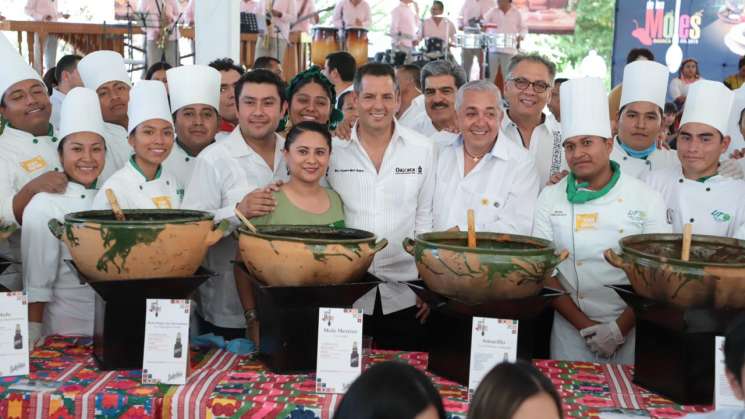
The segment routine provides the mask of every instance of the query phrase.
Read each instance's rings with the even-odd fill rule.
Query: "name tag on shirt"
[[[577,214],[575,218],[575,230],[580,231],[594,229],[598,221],[598,213],[588,213],[584,214]]]
[[[33,157],[35,158],[19,162],[21,166],[26,173],[32,173],[45,168],[48,166],[47,162],[40,156]]]
[[[172,205],[171,202],[170,197],[166,196],[160,196],[156,197],[153,197],[152,200],[155,205],[158,209],[172,209]]]

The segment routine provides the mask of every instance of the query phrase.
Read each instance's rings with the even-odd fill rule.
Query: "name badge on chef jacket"
[[[578,231],[589,230],[594,229],[598,221],[598,213],[586,213],[584,214],[576,214],[575,221],[575,230]]]
[[[47,167],[48,165],[44,158],[40,156],[33,157],[35,158],[19,162],[21,166],[26,173],[33,173],[37,171],[41,170]]]
[[[166,196],[160,196],[156,197],[153,197],[152,200],[156,207],[156,208],[161,209],[172,209],[172,207],[170,197]]]

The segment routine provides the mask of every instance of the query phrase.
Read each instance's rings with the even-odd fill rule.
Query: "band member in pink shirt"
[[[283,62],[289,40],[290,28],[290,24],[295,21],[297,14],[297,9],[296,0],[259,0],[259,11],[264,13],[267,20],[267,31],[259,36],[256,44],[255,57],[261,57],[266,56],[275,58],[281,62]]]
[[[316,8],[313,0],[297,0],[297,18],[291,26],[291,32],[304,32],[310,35],[311,26],[319,22],[319,18],[316,12]]]
[[[178,29],[176,23],[180,16],[180,11],[177,0],[141,0],[140,6],[138,10],[142,15],[146,26],[146,40],[147,62],[148,67],[160,61],[164,61],[173,66],[178,66],[180,62],[178,48]]]
[[[450,56],[449,52],[449,48],[455,46],[455,42],[456,28],[452,21],[445,17],[443,17],[444,5],[441,0],[435,0],[430,10],[432,16],[423,22],[420,35],[420,39],[435,38],[439,39],[443,42],[442,51],[448,51],[448,56]]]
[[[56,21],[61,18],[68,19],[71,15],[58,12],[58,4],[56,0],[28,0],[24,9],[26,14],[36,21],[45,22],[49,22]],[[44,47],[45,64],[45,68],[49,69],[56,65],[56,57],[58,42],[57,36],[48,35],[46,39],[46,43]],[[41,62],[41,46],[38,34],[35,34],[34,45],[34,56],[36,64]],[[3,16],[0,20],[4,20]]]
[[[340,29],[353,28],[358,28],[369,29],[371,21],[370,5],[364,0],[341,0],[336,3],[333,16],[333,22],[334,26]]]
[[[407,62],[411,62],[411,55],[415,46],[419,43],[417,35],[419,28],[418,7],[413,0],[400,0],[399,4],[391,13],[391,19],[390,34],[392,41],[392,49],[395,50],[406,52],[407,56]]]
[[[459,29],[463,30],[469,27],[478,28],[481,22],[488,11],[496,5],[496,0],[465,0],[459,14]],[[482,48],[462,48],[461,53],[461,62],[469,81],[471,77],[471,70],[474,58],[478,59],[481,70],[481,74],[483,75],[484,60]]]
[[[520,41],[528,34],[527,25],[524,17],[517,8],[513,7],[510,0],[498,0],[498,5],[490,10],[484,17],[484,21],[487,28],[486,32],[493,33],[506,34],[512,36],[516,43],[515,45],[505,45],[494,48],[489,47],[489,67],[490,79],[494,80],[501,68],[502,78],[507,79],[507,71],[510,61],[518,52]]]

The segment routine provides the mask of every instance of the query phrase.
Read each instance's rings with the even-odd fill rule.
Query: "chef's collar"
[[[704,183],[708,180],[718,175],[718,173],[715,173],[715,174],[708,176],[701,177],[695,180],[698,182],[703,183]]]
[[[53,126],[50,122],[48,128],[48,130],[46,136],[51,137],[52,142],[56,143],[59,140],[55,137],[54,132]],[[13,129],[17,131],[25,133],[33,137],[38,137],[26,131],[21,130],[14,127],[7,120],[3,120],[6,121],[5,126],[8,128]]]
[[[83,189],[88,190],[98,190],[97,186],[98,178],[94,181],[90,187],[88,187],[72,179],[68,176],[67,176],[69,185],[70,184],[72,184],[81,186]]]
[[[130,159],[130,163],[135,170],[142,175],[145,179],[146,181],[150,181],[136,162],[135,155],[132,155]],[[157,180],[161,176],[162,170],[162,165],[159,165],[154,177],[152,180]]]
[[[175,140],[175,142],[179,148],[180,148],[186,153],[188,157],[195,158],[198,156],[192,154],[186,146],[182,143],[178,137]],[[215,141],[213,140],[210,144],[211,144]]]
[[[616,162],[610,159],[610,164],[612,171],[612,176],[609,182],[604,187],[597,191],[586,189],[589,186],[587,182],[578,183],[573,172],[570,172],[567,178],[566,192],[568,201],[574,204],[582,204],[592,200],[597,199],[605,195],[615,186],[619,179],[621,174],[620,165]]]

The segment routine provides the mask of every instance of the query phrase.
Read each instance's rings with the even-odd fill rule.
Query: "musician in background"
[[[59,20],[61,18],[68,19],[71,15],[58,12],[58,4],[56,0],[27,0],[24,12],[34,20],[41,22],[51,22]],[[49,69],[55,66],[58,42],[57,36],[48,35],[46,39],[46,43],[44,47],[45,68]],[[34,56],[36,64],[42,61],[41,55],[41,46],[38,34],[34,34]]]
[[[452,21],[447,18],[443,17],[444,9],[444,4],[439,0],[435,0],[430,8],[431,17],[423,21],[420,35],[420,39],[432,38],[436,38],[441,40],[443,44],[442,48],[442,52],[449,51],[449,48],[455,46],[455,42],[456,28]]]
[[[259,0],[259,10],[264,12],[267,22],[267,31],[259,36],[256,44],[255,57],[269,56],[273,57],[282,62],[288,45],[290,32],[290,24],[296,20],[297,14],[296,0]]]
[[[310,34],[311,26],[319,23],[319,18],[317,13],[316,15],[316,8],[313,0],[296,0],[297,2],[296,6],[298,11],[296,20],[291,27],[291,32],[305,32],[306,34]]]
[[[138,12],[142,14],[146,25],[146,36],[147,66],[149,67],[158,62],[164,61],[174,67],[179,65],[180,59],[178,49],[178,28],[176,23],[179,19],[180,15],[177,0],[141,0],[139,7]]]
[[[410,62],[414,48],[418,43],[418,39],[417,35],[419,30],[418,5],[412,0],[400,0],[399,4],[391,13],[390,35],[392,40],[392,49],[395,51],[402,51],[407,53],[406,62]]]
[[[480,23],[483,19],[485,14],[496,5],[495,0],[465,0],[459,14],[459,29],[463,30],[470,27],[478,29]],[[461,53],[461,63],[466,73],[467,79],[471,80],[471,71],[474,58],[478,60],[481,71],[483,75],[484,59],[482,48],[462,48]]]
[[[511,6],[512,0],[498,0],[497,6],[491,9],[484,17],[484,25],[487,29],[487,33],[495,33],[511,35],[515,37],[516,41],[516,46],[501,46],[493,48],[489,48],[488,62],[489,66],[489,77],[493,81],[501,68],[503,80],[507,78],[508,67],[512,58],[517,54],[520,42],[527,34],[527,25],[524,17],[517,8]]]
[[[369,29],[371,24],[371,16],[370,7],[366,0],[341,0],[336,3],[333,16],[333,25],[339,29],[354,28],[358,28]]]

